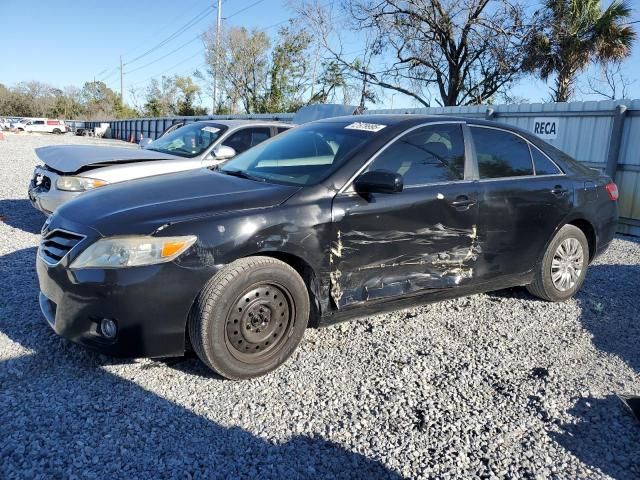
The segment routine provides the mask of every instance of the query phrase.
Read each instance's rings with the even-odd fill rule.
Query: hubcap
[[[566,291],[572,289],[576,284],[581,275],[584,261],[584,254],[582,244],[575,238],[567,238],[558,246],[552,260],[551,271],[552,282],[557,289],[561,291]]]
[[[282,346],[293,323],[294,314],[290,295],[284,287],[273,284],[260,284],[250,288],[237,298],[226,319],[226,339],[230,352],[241,361],[252,363],[263,361],[265,356],[274,353]]]

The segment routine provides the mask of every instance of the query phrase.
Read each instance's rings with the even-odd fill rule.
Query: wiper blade
[[[218,169],[217,171],[221,173],[236,177],[243,178],[256,181],[264,181],[264,179],[259,178],[252,176],[241,170],[228,170]]]

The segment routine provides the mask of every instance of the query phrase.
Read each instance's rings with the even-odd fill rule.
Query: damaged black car
[[[60,207],[44,225],[37,261],[41,310],[56,333],[105,354],[136,357],[177,356],[192,348],[205,364],[226,378],[241,379],[265,374],[285,362],[301,340],[306,328],[427,302],[520,285],[536,296],[553,302],[568,299],[581,287],[589,264],[613,239],[617,221],[617,187],[608,177],[586,167],[527,132],[493,122],[444,117],[371,115],[334,118],[306,124],[258,145],[220,167],[141,179],[94,190]]]

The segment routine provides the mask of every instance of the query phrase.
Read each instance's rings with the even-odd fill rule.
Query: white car
[[[277,134],[289,129],[294,125],[271,121],[229,120],[211,120],[189,123],[161,137],[142,148],[85,146],[81,145],[51,146],[36,149],[36,154],[44,164],[36,167],[28,192],[32,205],[37,209],[48,215],[65,202],[88,190],[114,183],[162,174],[215,166]]]
[[[68,128],[64,121],[54,119],[40,118],[34,118],[24,123],[20,123],[16,125],[16,128],[29,132],[35,132],[59,134],[66,133]]]

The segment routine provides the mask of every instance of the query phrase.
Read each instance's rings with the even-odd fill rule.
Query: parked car
[[[35,119],[30,119],[24,123],[21,122],[17,124],[16,128],[20,131],[46,133],[60,134],[68,132],[68,128],[65,123],[61,120],[42,118],[33,118]]]
[[[617,188],[610,178],[584,166],[538,138],[522,130],[492,122],[445,117],[372,115],[336,118],[306,124],[248,150],[215,170],[206,169],[154,177],[96,190],[64,205],[45,223],[37,259],[41,310],[57,334],[107,354],[137,357],[177,356],[191,345],[202,361],[222,376],[233,379],[255,377],[278,367],[293,353],[307,327],[459,296],[525,284],[531,294],[549,301],[563,301],[574,295],[583,284],[588,264],[610,244],[617,226]]]
[[[30,118],[19,118],[21,119],[17,119],[17,121],[13,122],[12,127],[13,128],[17,129],[19,131],[24,131],[26,126],[31,120]]]
[[[43,164],[36,167],[28,189],[28,194],[33,206],[48,215],[65,202],[93,188],[138,178],[216,165],[289,128],[293,125],[270,121],[222,120],[190,123],[158,139],[140,150],[129,147],[53,146],[39,148],[35,151]]]

